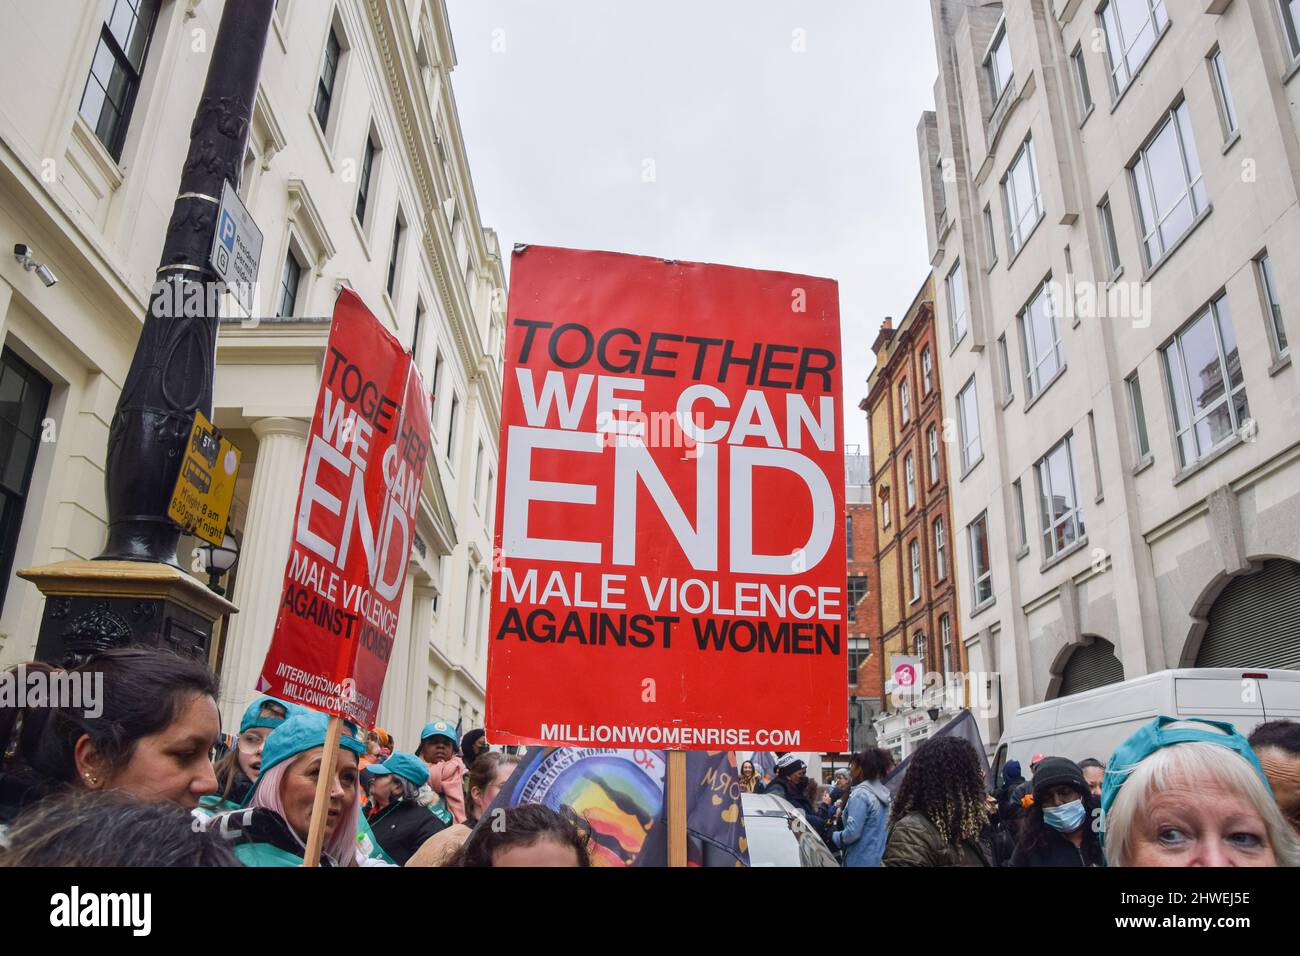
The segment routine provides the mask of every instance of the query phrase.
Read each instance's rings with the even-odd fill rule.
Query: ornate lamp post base
[[[235,605],[205,587],[201,581],[170,565],[132,561],[98,560],[71,560],[17,571],[18,576],[35,584],[46,597],[35,656],[38,660],[69,667],[100,651],[124,645],[158,645],[213,662],[216,656],[212,641],[213,624],[220,616],[238,612]]]

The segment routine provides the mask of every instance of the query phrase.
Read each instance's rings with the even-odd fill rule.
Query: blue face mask
[[[1082,800],[1076,800],[1060,806],[1042,809],[1045,823],[1058,832],[1067,833],[1077,830],[1084,822],[1086,814]]]

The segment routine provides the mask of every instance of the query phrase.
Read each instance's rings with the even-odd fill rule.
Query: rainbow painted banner
[[[662,822],[666,752],[661,750],[628,750],[562,747],[530,749],[479,824],[491,821],[494,809],[541,803],[557,811],[567,807],[584,820],[590,830],[592,861],[599,866],[657,865],[666,855],[665,829]],[[734,754],[727,752],[690,751],[687,759],[688,854],[693,865],[748,865]]]

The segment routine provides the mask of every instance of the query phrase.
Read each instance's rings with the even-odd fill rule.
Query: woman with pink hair
[[[323,713],[305,712],[290,717],[265,739],[259,776],[243,807],[208,819],[205,828],[229,841],[236,856],[247,866],[300,866],[303,862],[317,784],[323,760],[329,719]],[[359,758],[365,751],[365,744],[345,722],[330,788],[320,866],[358,866],[357,836],[359,812]]]

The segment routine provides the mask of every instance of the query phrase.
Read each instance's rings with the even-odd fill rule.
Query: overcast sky
[[[498,231],[504,254],[517,242],[608,250],[824,276],[839,280],[844,350],[846,443],[866,443],[866,417],[856,408],[874,360],[869,347],[884,315],[902,315],[928,273],[915,129],[922,111],[932,108],[936,65],[928,2],[910,0],[447,0],[458,64],[452,79],[483,222]],[[653,182],[643,181],[648,159],[653,162]]]

